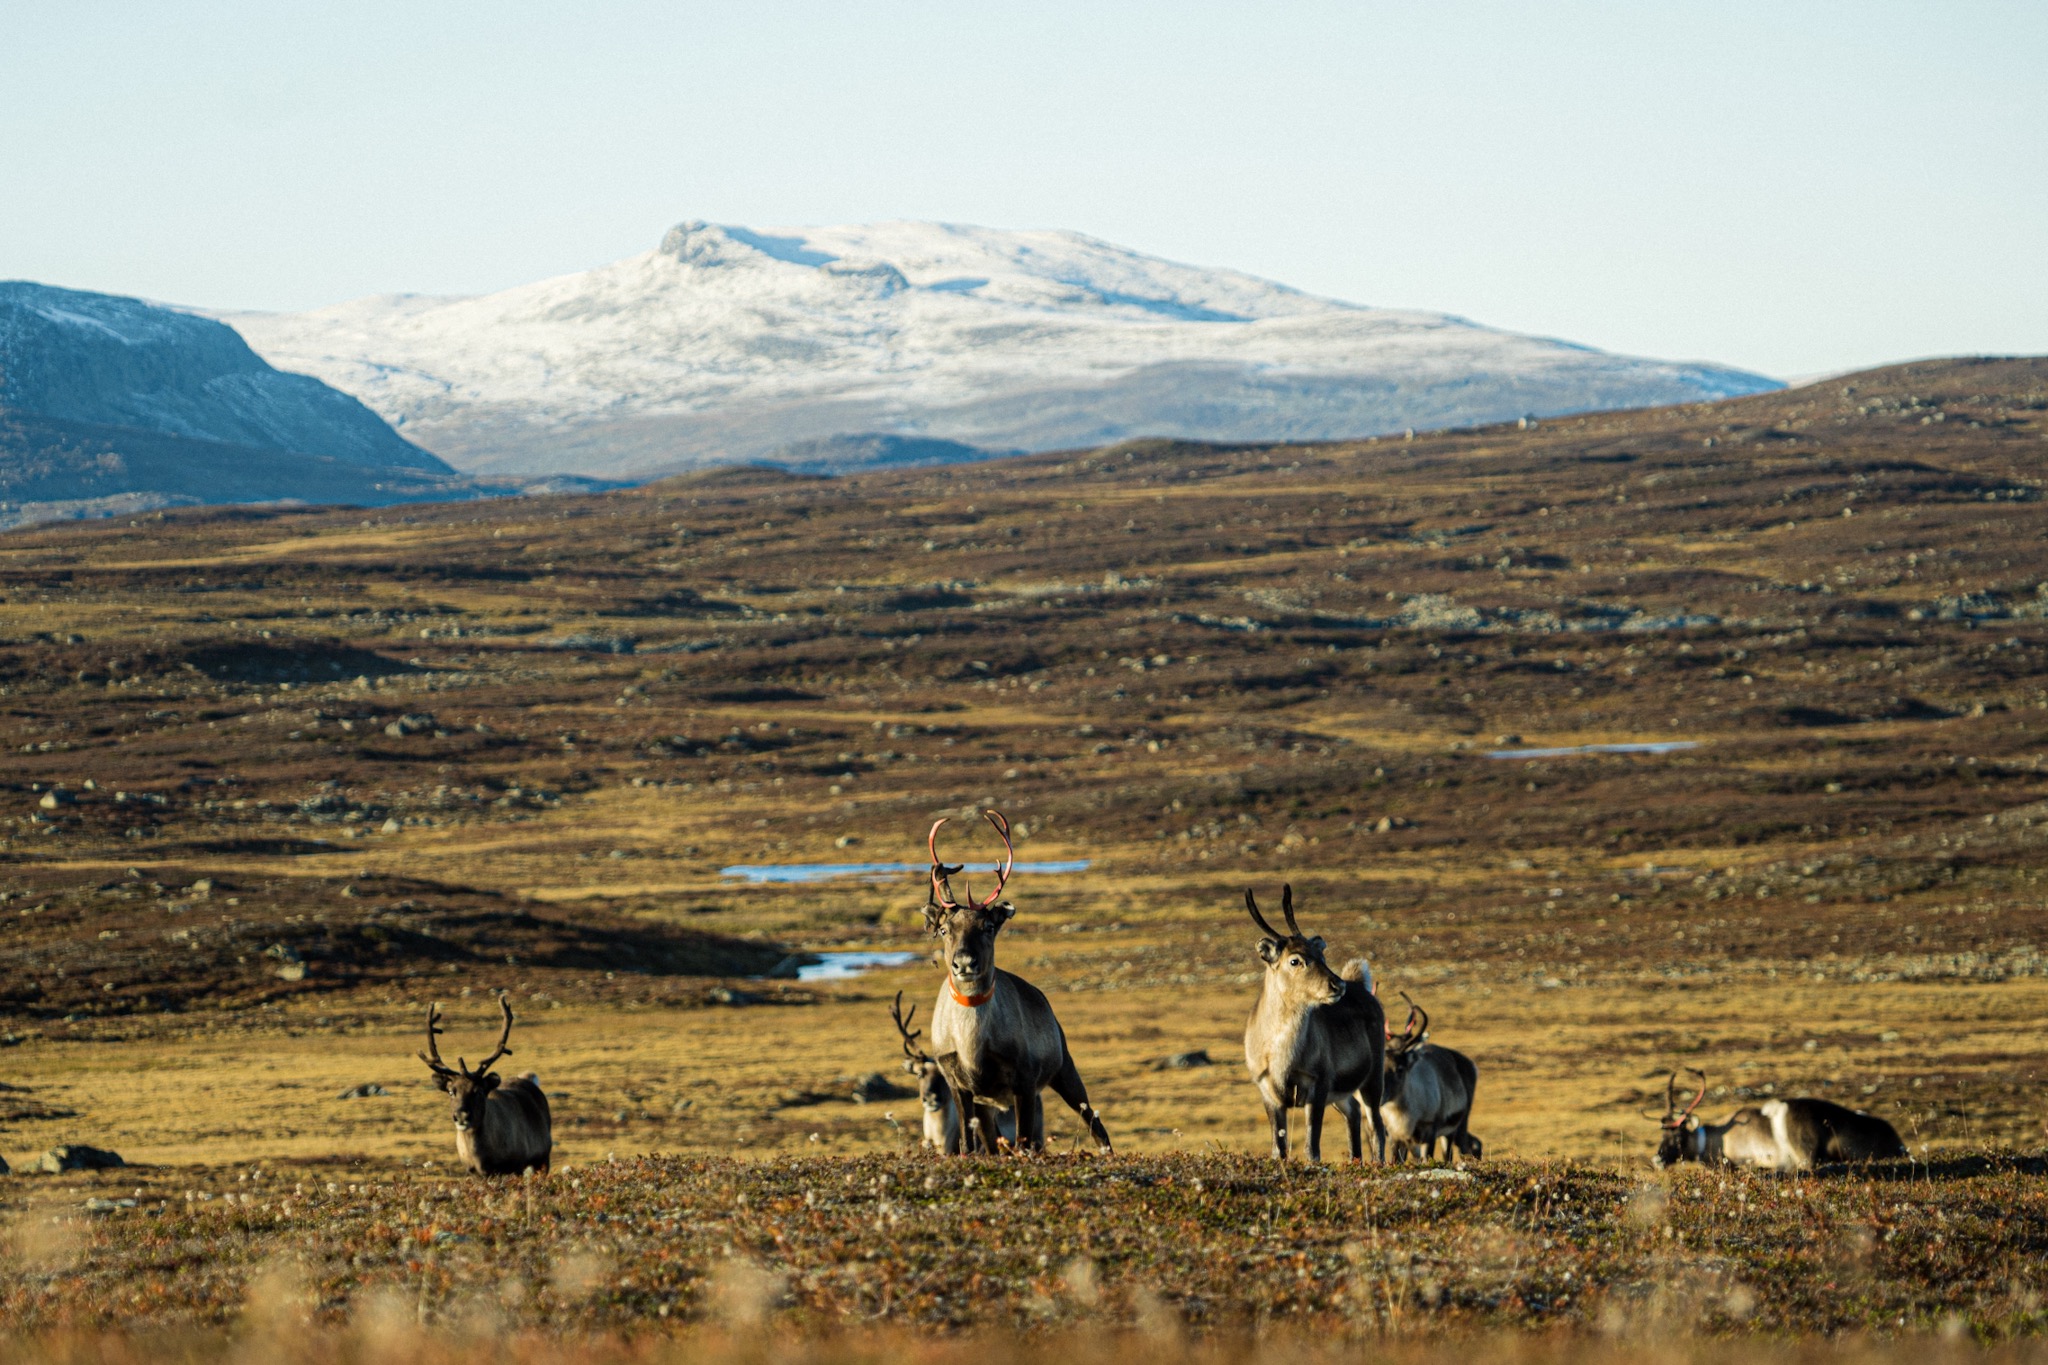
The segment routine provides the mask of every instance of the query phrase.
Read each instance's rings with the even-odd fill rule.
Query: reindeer
[[[1424,1160],[1434,1158],[1436,1140],[1443,1139],[1445,1160],[1451,1159],[1454,1151],[1478,1159],[1484,1146],[1466,1130],[1476,1088],[1476,1067],[1464,1054],[1432,1044],[1428,1038],[1429,1016],[1402,991],[1410,1011],[1402,1034],[1388,1040],[1386,1098],[1380,1107],[1397,1161],[1403,1161],[1418,1146]]]
[[[1361,1104],[1371,1116],[1380,1163],[1386,1160],[1387,1128],[1380,1109],[1384,1099],[1385,1019],[1362,958],[1347,963],[1341,976],[1325,964],[1323,938],[1303,936],[1295,919],[1290,886],[1284,886],[1282,908],[1289,932],[1283,936],[1264,920],[1249,889],[1244,897],[1247,910],[1262,934],[1257,951],[1266,964],[1265,978],[1246,1025],[1245,1048],[1248,1067],[1269,1116],[1276,1159],[1285,1160],[1288,1152],[1287,1110],[1298,1106],[1308,1113],[1308,1161],[1320,1163],[1323,1114],[1326,1104],[1334,1102],[1347,1119],[1351,1159],[1363,1160]]]
[[[959,1110],[950,1087],[936,1062],[914,1043],[920,1032],[911,1030],[902,1010],[902,994],[898,991],[891,1012],[901,1038],[905,1056],[904,1069],[919,1079],[919,1095],[922,1112],[922,1146],[948,1155],[960,1154],[962,1137]],[[910,1019],[914,1019],[915,1005],[910,1010]]]
[[[1015,1146],[1036,1150],[1044,1146],[1042,1090],[1049,1085],[1082,1119],[1103,1154],[1111,1154],[1111,1142],[1088,1097],[1050,1003],[1039,989],[995,965],[995,939],[1002,926],[1015,914],[1015,907],[1001,898],[1015,862],[1008,821],[996,810],[982,812],[1006,846],[993,893],[979,901],[970,892],[956,902],[948,880],[964,868],[941,863],[935,838],[947,819],[937,820],[929,833],[930,899],[925,909],[927,930],[941,940],[947,979],[930,1016],[936,1063],[960,1104],[969,1148],[994,1150],[1001,1111],[1011,1111]]]
[[[1667,1111],[1660,1119],[1665,1133],[1653,1162],[1660,1169],[1682,1161],[1745,1166],[1781,1172],[1808,1171],[1823,1162],[1858,1162],[1907,1156],[1907,1149],[1892,1125],[1880,1117],[1815,1098],[1772,1099],[1758,1106],[1740,1108],[1721,1124],[1704,1124],[1693,1114],[1706,1092],[1706,1074],[1695,1068],[1686,1069],[1699,1078],[1699,1090],[1681,1113],[1677,1104],[1678,1073],[1673,1071],[1667,1084]]]
[[[937,1063],[915,1043],[921,1032],[908,1027],[917,1010],[914,1004],[907,1018],[902,1011],[902,994],[899,990],[891,1009],[905,1054],[904,1070],[919,1078],[922,1116],[922,1146],[949,1155],[958,1155],[962,1150],[962,1130],[959,1109],[951,1089]],[[1014,1116],[1004,1112],[998,1116],[998,1137],[1015,1143]]]
[[[551,1151],[551,1120],[548,1102],[532,1072],[501,1086],[500,1077],[489,1069],[501,1058],[511,1053],[508,1043],[514,1019],[509,1003],[502,995],[503,1031],[494,1052],[472,1070],[461,1057],[456,1068],[448,1068],[439,1055],[435,1037],[441,1033],[438,1003],[429,1004],[427,1050],[418,1054],[434,1073],[438,1087],[451,1096],[457,1151],[464,1164],[482,1176],[549,1170]]]

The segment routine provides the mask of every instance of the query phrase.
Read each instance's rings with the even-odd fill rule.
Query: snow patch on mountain
[[[920,222],[767,231],[688,221],[669,230],[656,249],[605,266],[478,297],[378,296],[299,314],[222,314],[265,358],[356,395],[415,441],[467,470],[572,470],[587,474],[644,473],[761,457],[793,443],[872,433],[953,440],[985,448],[1047,449],[1149,434],[1223,440],[1328,438],[1570,411],[1718,398],[1777,387],[1774,381],[1733,369],[1629,358],[1433,313],[1373,308],[1312,295],[1239,272],[1176,264],[1068,231],[1011,231]]]

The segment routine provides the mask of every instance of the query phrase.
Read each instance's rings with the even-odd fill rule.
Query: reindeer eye
[[[1304,965],[1302,959],[1297,957],[1290,958],[1289,965],[1295,968],[1300,968]]]

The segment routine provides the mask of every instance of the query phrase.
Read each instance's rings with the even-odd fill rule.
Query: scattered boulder
[[[913,1092],[896,1085],[881,1072],[871,1072],[856,1081],[851,1092],[851,1099],[857,1103],[909,1097]]]
[[[438,727],[435,718],[431,713],[414,713],[404,715],[386,725],[384,731],[387,736],[396,738],[435,731]]]
[[[55,787],[43,794],[38,804],[43,810],[54,810],[66,806],[76,804],[76,795],[62,787]]]
[[[81,1144],[73,1144],[53,1148],[42,1154],[37,1167],[43,1173],[55,1174],[63,1172],[120,1168],[126,1164],[120,1155],[112,1151]]]
[[[1215,1064],[1206,1050],[1195,1050],[1171,1055],[1154,1062],[1151,1069],[1156,1070],[1184,1070],[1211,1066]]]
[[[822,959],[812,953],[795,953],[786,956],[765,975],[770,979],[787,980],[797,979],[801,968],[820,964]]]
[[[378,1083],[363,1083],[344,1090],[336,1098],[344,1100],[348,1099],[386,1096],[390,1093]]]
[[[636,638],[628,636],[611,636],[583,633],[576,633],[546,642],[547,646],[555,649],[617,654],[631,654],[636,651],[638,643]]]
[[[752,993],[725,986],[711,988],[706,997],[710,1003],[734,1006],[745,1006],[757,1003],[758,997]]]

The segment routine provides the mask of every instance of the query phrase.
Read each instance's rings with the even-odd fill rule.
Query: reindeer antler
[[[964,870],[964,865],[944,865],[936,851],[936,837],[939,830],[951,817],[942,817],[933,824],[928,835],[928,849],[931,859],[931,895],[933,903],[947,910],[958,908],[957,903],[951,895],[948,878]]]
[[[416,1054],[438,1075],[456,1075],[455,1071],[445,1065],[438,1052],[436,1037],[443,1031],[439,1026],[439,1011],[438,1002],[430,1002],[427,1018],[427,1050]]]
[[[1278,940],[1286,937],[1274,929],[1263,917],[1256,903],[1253,891],[1248,888],[1245,893],[1245,905],[1251,917],[1263,933],[1269,938]]]
[[[1408,996],[1407,992],[1401,991],[1401,998],[1409,1005],[1409,1011],[1402,1035],[1397,1043],[1398,1049],[1405,1052],[1419,1045],[1428,1034],[1428,1014]]]
[[[1697,1092],[1684,1111],[1678,1117],[1677,1122],[1682,1124],[1685,1118],[1689,1117],[1704,1098],[1707,1087],[1707,1078],[1705,1072],[1688,1066],[1687,1070],[1699,1078],[1700,1084]]]
[[[1283,916],[1291,934],[1298,937],[1303,937],[1296,921],[1292,900],[1291,884],[1283,884],[1283,893],[1282,906]]]
[[[1007,819],[998,810],[986,809],[981,813],[1002,839],[1005,847],[1005,854],[996,872],[997,882],[995,889],[987,898],[978,900],[968,890],[965,905],[970,908],[983,908],[995,904],[1000,898],[1014,868],[1014,847]],[[931,828],[928,838],[928,848],[932,864],[930,873],[933,903],[947,910],[961,908],[950,892],[949,877],[964,871],[964,865],[947,865],[942,863],[936,849],[936,834],[950,817],[940,817]]]
[[[457,1068],[449,1068],[439,1054],[435,1037],[442,1032],[438,1002],[430,1003],[427,1022],[428,1028],[427,1050],[417,1055],[437,1074],[445,1077],[466,1076],[472,1079],[481,1078],[498,1059],[511,1053],[508,1043],[514,1017],[508,1001],[502,994],[499,999],[505,1023],[496,1049],[475,1068],[470,1068],[465,1059],[458,1056]]]
[[[509,1037],[513,1024],[513,1015],[507,995],[500,995],[499,1001],[503,1015],[503,1027],[500,1038],[493,1053],[479,1064],[475,1074],[481,1075],[489,1071],[492,1065],[503,1056],[510,1055],[512,1051],[509,1047]]]
[[[891,1013],[902,1039],[902,1047],[907,1058],[913,1062],[921,1062],[929,1060],[920,1048],[915,1047],[915,1040],[921,1035],[921,1030],[913,1030],[908,1026],[915,1016],[916,1006],[912,1006],[907,1018],[902,1011],[902,993],[899,989],[891,1008]]]

